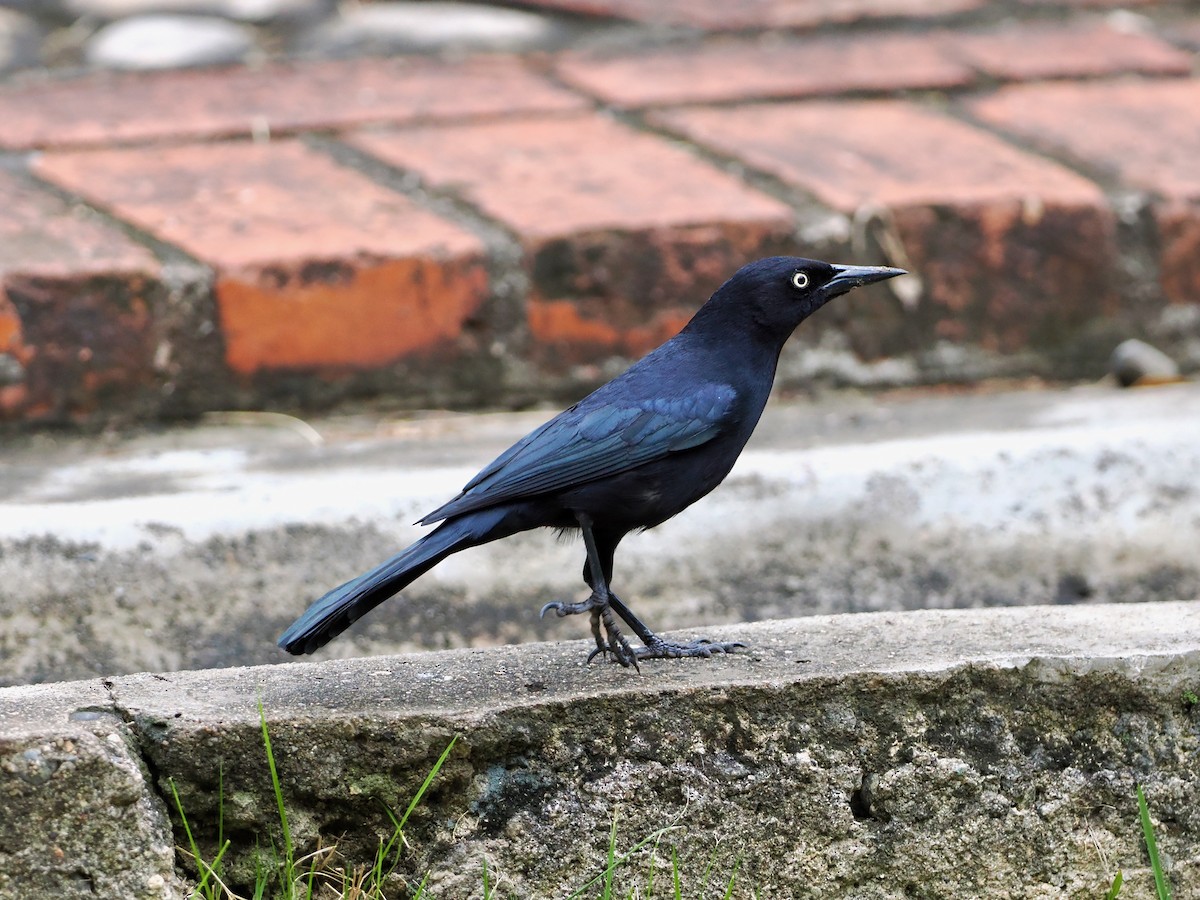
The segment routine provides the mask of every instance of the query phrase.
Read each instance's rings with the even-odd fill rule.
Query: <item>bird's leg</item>
[[[637,668],[638,656],[620,630],[613,615],[610,600],[613,596],[609,589],[593,532],[591,517],[577,512],[576,517],[582,531],[587,555],[590,576],[587,580],[592,589],[590,596],[579,603],[569,604],[558,601],[547,603],[541,610],[542,617],[552,608],[560,617],[589,611],[591,619],[591,629],[597,647],[588,657],[588,663],[597,655],[605,655],[611,651],[617,662],[626,667],[631,665]]]
[[[710,657],[716,653],[732,653],[737,649],[746,647],[742,642],[714,642],[706,638],[698,638],[686,643],[678,643],[665,640],[650,630],[616,595],[609,591],[608,596],[609,605],[643,642],[645,646],[636,649],[634,653],[637,659],[677,658],[688,657]]]

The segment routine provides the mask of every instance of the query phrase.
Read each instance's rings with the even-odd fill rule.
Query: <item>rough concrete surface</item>
[[[748,638],[749,651],[720,659],[646,663],[641,673],[582,662],[586,641],[433,653],[0,689],[0,779],[15,823],[2,844],[10,878],[0,897],[18,897],[11,884],[31,869],[21,848],[51,846],[57,821],[76,809],[72,783],[53,796],[29,786],[12,764],[59,734],[112,733],[112,717],[68,717],[68,709],[109,709],[122,723],[123,747],[137,747],[152,778],[140,808],[161,810],[169,778],[177,786],[196,838],[212,858],[222,784],[227,878],[243,886],[252,869],[254,846],[282,840],[259,727],[258,701],[263,704],[298,852],[336,842],[343,866],[367,864],[390,829],[383,805],[402,811],[453,735],[461,736],[433,786],[408,823],[406,848],[388,896],[427,877],[427,897],[482,897],[484,860],[499,896],[564,897],[601,871],[614,818],[619,855],[664,827],[656,855],[644,846],[617,875],[616,885],[643,884],[653,866],[661,888],[670,879],[670,848],[676,849],[689,896],[718,896],[737,866],[734,897],[978,897],[1102,897],[1119,869],[1125,876],[1122,899],[1154,896],[1137,820],[1135,784],[1143,784],[1176,898],[1200,896],[1200,707],[1200,603],[1167,603],[824,616],[715,629],[712,636]],[[128,859],[127,878],[147,871],[168,881],[159,857]],[[115,771],[129,768],[123,751],[108,761]],[[716,890],[702,886],[709,865]]]
[[[90,681],[57,693],[23,687],[5,689],[0,704],[0,897],[15,900],[38,898],[129,898],[133,900],[164,900],[179,896],[183,884],[175,874],[174,836],[158,787],[152,781],[134,736],[114,710],[110,694],[99,681]]]
[[[1193,599],[1200,589],[1200,384],[1122,391],[1106,385],[1070,389],[883,396],[847,393],[774,402],[727,484],[663,527],[627,539],[618,552],[615,586],[653,628],[668,629],[835,612]],[[0,469],[0,684],[282,661],[273,640],[313,597],[380,562],[422,532],[410,523],[454,494],[477,469],[551,412],[486,415],[435,414],[405,419],[349,416],[306,423],[280,416],[218,417],[195,426],[124,437],[84,438],[48,432],[9,443]],[[546,600],[580,597],[582,547],[545,531],[455,555],[321,652],[329,657],[582,637],[586,622],[537,619]]]

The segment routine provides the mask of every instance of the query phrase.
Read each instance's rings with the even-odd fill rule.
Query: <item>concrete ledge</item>
[[[1124,870],[1124,897],[1151,896],[1137,823],[1135,782],[1144,784],[1176,892],[1182,898],[1200,889],[1200,713],[1188,693],[1200,690],[1200,603],[1170,603],[830,616],[716,629],[711,636],[748,639],[750,652],[705,662],[647,664],[640,675],[605,665],[582,666],[585,643],[548,644],[113,679],[0,690],[0,897],[172,896],[182,882],[161,853],[168,778],[178,786],[196,836],[212,850],[217,828],[218,776],[223,773],[225,834],[233,840],[227,873],[236,882],[249,876],[256,837],[280,836],[258,725],[257,700],[265,707],[294,835],[302,851],[335,839],[348,865],[369,861],[388,823],[379,800],[402,810],[454,733],[463,737],[410,825],[402,876],[428,879],[433,897],[479,896],[483,859],[505,896],[564,897],[601,867],[615,815],[620,852],[664,825],[686,825],[666,835],[696,885],[709,860],[721,880],[740,862],[739,883],[756,885],[761,896],[1096,897]],[[72,743],[56,767],[41,760]],[[141,853],[113,852],[137,836]],[[125,793],[94,789],[124,779]],[[81,759],[97,770],[84,779]]]
[[[809,615],[933,608],[1182,600],[1200,597],[1200,383],[1124,392],[1097,386],[1066,390],[896,398],[833,394],[815,402],[774,402],[727,483],[668,523],[624,541],[617,557],[618,591],[653,628],[667,630]],[[285,423],[213,424],[105,442],[86,438],[32,441],[8,451],[0,471],[0,685],[285,661],[274,640],[315,595],[378,564],[423,532],[409,524],[453,495],[480,467],[549,416],[544,412],[397,420],[326,419],[315,423],[325,442],[312,447]],[[542,530],[456,554],[320,652],[322,656],[370,656],[585,636],[585,622],[536,618],[546,601],[581,597],[583,547]]]

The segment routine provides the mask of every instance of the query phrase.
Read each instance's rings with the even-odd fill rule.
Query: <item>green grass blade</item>
[[[675,900],[682,900],[681,878],[679,868],[676,848],[672,846],[672,854],[671,858],[672,864],[672,875],[674,894]]]
[[[1123,874],[1119,869],[1116,874],[1109,890],[1105,896],[1105,900],[1117,900],[1123,881]]]
[[[655,839],[651,852],[649,862],[649,868],[646,891],[646,898],[654,898],[654,884],[657,856],[661,837]]]
[[[309,862],[306,889],[306,897],[311,899],[314,895],[314,889],[318,867],[318,858],[319,854],[314,854]]]
[[[209,875],[208,868],[204,862],[201,854],[192,832],[173,778],[169,778],[168,781],[175,804],[184,828],[185,833],[200,879],[192,896],[198,895],[212,897],[207,884]]]
[[[293,892],[294,878],[294,849],[278,772],[271,744],[261,697],[258,701],[261,729],[273,790],[275,797],[283,835],[285,856],[284,868],[287,896]]]
[[[1169,885],[1162,868],[1148,807],[1141,785],[1136,787],[1141,824],[1154,878],[1157,897],[1161,900],[1172,900]]]
[[[214,869],[219,876],[219,870],[218,866],[221,858],[228,843],[225,839],[224,834],[224,814],[223,759],[218,762],[218,836],[217,845],[222,848],[213,862]]]
[[[612,894],[613,873],[616,866],[616,829],[617,817],[615,811],[610,828],[610,836],[607,853],[602,900],[611,900]]]
[[[436,776],[448,758],[459,738],[459,734],[455,734],[425,778],[420,788],[410,802],[404,814],[398,824],[398,828],[401,833],[409,817],[419,803]]]
[[[270,882],[269,874],[262,862],[261,853],[255,853],[255,888],[253,896],[253,900],[263,900]]]
[[[398,866],[403,846],[403,834],[400,821],[390,807],[380,799],[379,801],[393,826],[393,832],[386,844],[381,841],[381,848],[377,853],[377,857],[373,868],[378,882],[382,885],[382,880],[390,876]],[[383,866],[390,858],[391,862],[385,873],[383,870]]]
[[[232,842],[227,838],[221,846],[210,867],[214,874],[219,874],[220,870],[219,866],[226,852],[230,847]]]
[[[741,862],[741,857],[739,856],[735,861],[734,867],[732,872],[725,892],[723,896],[724,900],[731,900],[733,890],[737,875]]]
[[[393,834],[385,844],[381,838],[371,872],[371,888],[381,891],[384,881],[395,869],[399,861],[399,850],[397,849],[394,860],[385,874],[384,866],[391,855],[393,846],[398,844],[397,837],[400,833],[395,826],[395,818],[388,808],[389,817],[393,819],[394,827]]]

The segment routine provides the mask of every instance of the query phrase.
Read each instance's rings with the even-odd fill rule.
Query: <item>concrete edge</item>
[[[104,896],[179,897],[188,879],[169,848],[182,842],[177,820],[172,837],[168,779],[176,780],[199,821],[213,806],[211,775],[188,770],[221,757],[235,774],[242,756],[260,756],[258,705],[260,699],[282,753],[304,754],[304,745],[348,741],[338,753],[351,756],[383,735],[404,750],[403,759],[416,772],[426,771],[452,732],[466,733],[475,770],[506,741],[491,732],[528,731],[532,719],[567,720],[588,709],[601,742],[613,724],[604,710],[655,711],[653,719],[684,717],[695,704],[750,708],[794,691],[807,698],[835,697],[845,688],[929,700],[931,685],[988,672],[1014,672],[1024,685],[1133,684],[1175,708],[1200,690],[1200,602],[1155,604],[1016,608],[827,616],[712,629],[713,639],[746,639],[749,651],[710,660],[647,663],[640,674],[604,664],[583,665],[586,642],[553,643],[208,671],[132,675],[109,679],[0,689],[0,797],[19,806],[20,833],[0,837],[0,898],[26,896],[31,886],[66,897],[87,895],[80,886]],[[315,815],[303,767],[292,770],[283,762],[300,823]],[[1200,778],[1200,753],[1184,764]],[[1106,688],[1095,702],[1120,704]],[[1199,712],[1184,717],[1200,735]],[[618,739],[615,753],[630,750]]]

